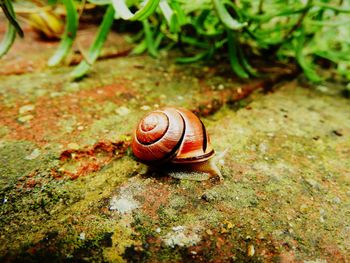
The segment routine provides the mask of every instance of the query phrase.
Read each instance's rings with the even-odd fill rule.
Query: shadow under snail
[[[200,173],[205,173],[211,176],[217,176],[222,180],[222,175],[215,162],[213,157],[215,153],[210,143],[210,139],[204,125],[198,117],[190,111],[182,108],[177,108],[167,107],[167,108],[156,110],[151,112],[141,119],[137,126],[133,136],[132,149],[134,154],[140,161],[153,167],[159,166],[162,169],[181,171],[186,171],[189,176],[185,179],[191,179],[191,174]]]

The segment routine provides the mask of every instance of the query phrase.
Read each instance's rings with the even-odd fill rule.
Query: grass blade
[[[166,0],[161,0],[159,4],[160,9],[162,12],[169,26],[170,28],[171,26],[172,17],[174,13],[173,11]]]
[[[233,31],[227,30],[228,46],[230,63],[233,70],[237,75],[238,77],[243,78],[249,78],[249,75],[241,65],[239,62],[238,51],[237,45],[238,45],[236,38]]]
[[[79,79],[83,77],[90,69],[92,65],[91,64],[96,61],[100,53],[109,31],[113,23],[115,11],[112,5],[109,5],[103,19],[96,37],[88,52],[88,57],[84,60],[72,71],[71,76],[75,79]],[[87,59],[88,61],[85,60]]]
[[[185,13],[182,9],[178,1],[172,1],[171,3],[171,7],[174,13],[174,16],[172,17],[176,17],[177,21],[179,25],[180,26],[181,26],[187,23],[188,18]]]
[[[179,5],[174,5],[175,9],[173,10],[171,6],[168,4],[167,0],[161,0],[159,4],[159,7],[164,16],[169,28],[170,32],[173,33],[177,33],[180,31],[180,27],[184,24],[185,18],[184,20],[184,15]]]
[[[326,3],[319,2],[315,2],[317,3],[314,3],[314,5],[322,8],[328,9],[341,13],[350,13],[350,9],[349,8],[345,8],[343,7],[330,5]]]
[[[4,13],[8,20],[13,26],[16,30],[18,34],[22,37],[24,36],[24,34],[16,19],[16,17],[13,6],[10,0],[0,0],[0,5]]]
[[[334,63],[338,63],[342,61],[346,62],[350,62],[350,54],[349,52],[345,52],[330,50],[317,50],[313,53],[317,56],[322,57],[329,60],[329,61],[333,61]]]
[[[0,0],[0,4],[2,9],[7,17],[9,21],[8,22],[7,30],[0,44],[0,58],[4,55],[6,54],[13,44],[15,40],[16,36],[16,32],[18,32],[20,36],[23,36],[23,32],[17,23],[15,17],[15,15],[13,7],[10,1],[2,1]]]
[[[67,55],[75,39],[78,27],[78,14],[76,9],[72,0],[62,0],[65,6],[67,14],[66,28],[61,41],[58,48],[55,53],[49,60],[48,65],[50,66],[54,66],[60,63]]]
[[[114,8],[120,17],[125,20],[134,20],[132,21],[139,20],[143,20],[152,15],[158,6],[160,0],[148,0],[145,5],[134,14],[131,12],[124,0],[111,0]]]
[[[298,63],[303,70],[306,77],[310,80],[317,83],[321,81],[322,80],[314,70],[310,64],[305,60],[305,57],[302,51],[305,43],[305,37],[304,30],[300,29],[302,30],[299,30],[299,35],[296,40],[297,40],[295,51],[296,58]]]
[[[143,53],[147,50],[147,44],[145,39],[143,39],[138,45],[134,47],[130,54],[135,55],[139,55]]]
[[[14,42],[14,41],[16,37],[16,29],[9,21],[7,28],[7,30],[5,34],[3,39],[0,44],[0,58],[7,53],[10,48]]]
[[[239,60],[244,69],[252,76],[255,77],[258,75],[255,69],[250,65],[245,56],[242,48],[238,44],[237,48],[238,50],[238,54]]]
[[[246,22],[242,23],[232,17],[226,8],[224,4],[221,0],[212,0],[214,7],[222,23],[228,28],[236,31],[241,29],[246,26],[247,26],[247,23]]]
[[[205,51],[197,54],[197,55],[190,57],[180,57],[176,59],[176,62],[179,63],[184,64],[197,62],[208,57],[212,52],[209,50],[210,51]]]
[[[209,48],[210,46],[207,42],[200,40],[196,39],[196,38],[184,35],[185,36],[181,36],[181,42],[186,44],[191,45],[195,47],[204,48]]]
[[[111,1],[109,0],[88,0],[88,2],[89,2],[96,5],[105,5],[110,4]]]
[[[147,48],[148,51],[151,56],[156,57],[158,56],[158,54],[157,50],[153,36],[153,34],[150,27],[148,20],[146,19],[147,20],[143,20],[142,22],[145,34],[145,37]]]
[[[216,23],[210,22],[210,28],[208,28],[208,23],[205,21],[209,18],[210,19],[211,10],[205,9],[193,20],[193,24],[198,34],[208,37],[213,37],[222,35],[224,31],[224,28],[219,28],[217,27],[221,26]]]

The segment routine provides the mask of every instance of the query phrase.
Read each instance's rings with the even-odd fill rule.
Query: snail
[[[166,108],[152,111],[140,120],[134,133],[132,144],[132,150],[135,156],[142,162],[149,165],[168,168],[179,171],[187,170],[187,177],[200,173],[205,173],[214,176],[218,176],[221,180],[222,176],[220,171],[213,160],[215,152],[211,145],[209,136],[203,123],[195,114],[190,111],[183,108],[176,108],[168,107]]]

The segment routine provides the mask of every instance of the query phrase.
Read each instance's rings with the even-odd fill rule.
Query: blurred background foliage
[[[338,77],[346,81],[350,80],[350,0],[195,0],[191,1],[181,0],[150,0],[146,1],[130,0],[95,0],[75,1],[71,0],[23,1],[0,0],[1,7],[8,20],[8,28],[0,44],[0,58],[9,50],[17,35],[24,36],[20,24],[27,23],[48,39],[61,39],[58,48],[48,62],[49,66],[58,66],[69,53],[77,33],[82,16],[86,12],[93,10],[98,14],[102,13],[103,17],[99,24],[99,29],[93,42],[83,61],[73,69],[71,76],[76,80],[86,75],[99,55],[108,33],[114,23],[133,29],[129,39],[135,43],[133,54],[149,53],[152,57],[158,57],[161,50],[178,49],[183,53],[176,59],[180,63],[190,63],[202,60],[211,60],[215,59],[226,60],[231,66],[234,73],[241,78],[255,77],[264,73],[255,61],[263,61],[267,64],[277,61],[284,63],[296,63],[310,81],[318,83],[325,79],[322,68],[332,73],[331,77]]]

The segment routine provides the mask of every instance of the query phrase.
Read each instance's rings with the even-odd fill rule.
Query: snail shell
[[[147,163],[162,162],[167,162],[183,164],[190,164],[203,162],[213,157],[214,151],[211,146],[209,137],[203,124],[197,116],[188,110],[181,108],[169,108],[171,107],[160,110],[155,110],[142,118],[137,127],[133,137],[132,148],[134,155],[143,162]]]

